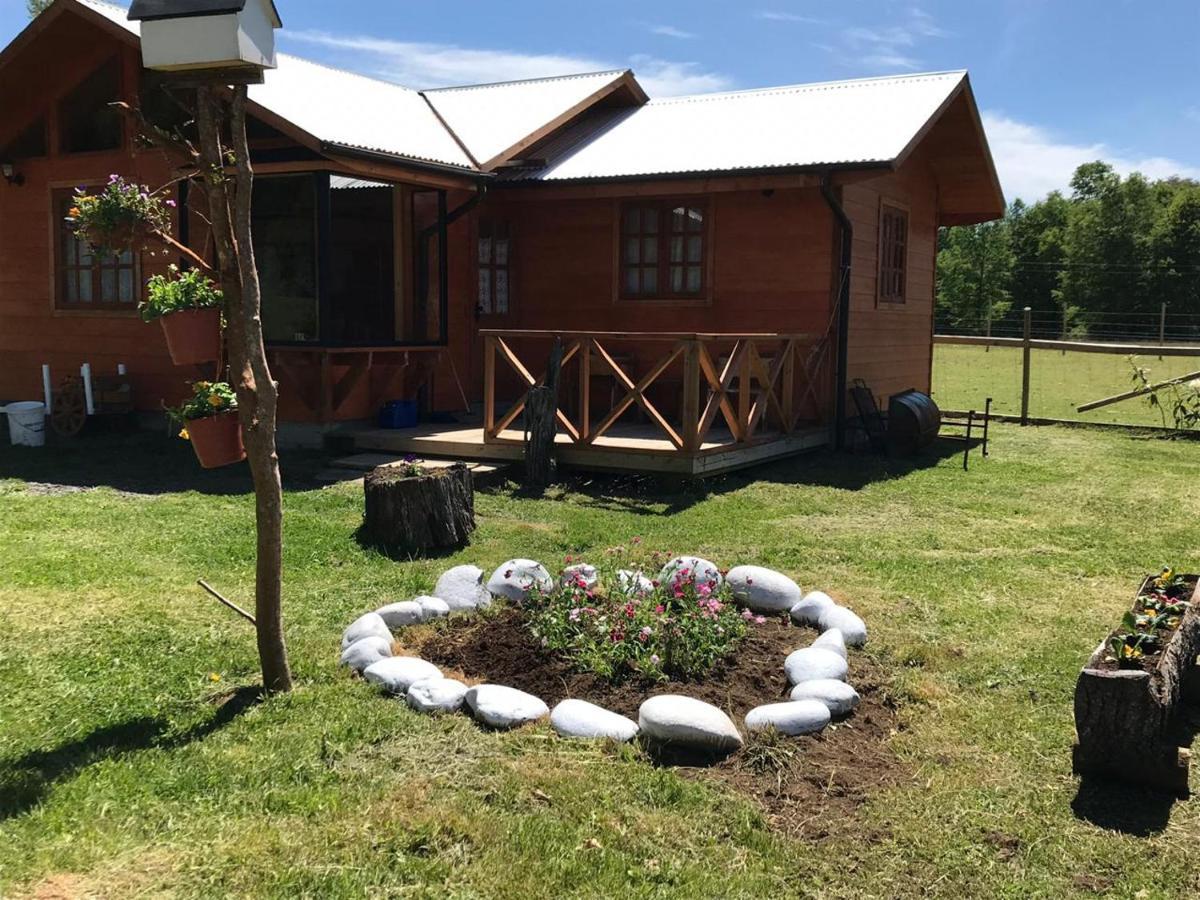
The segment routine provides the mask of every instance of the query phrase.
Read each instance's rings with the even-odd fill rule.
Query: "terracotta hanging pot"
[[[234,464],[246,458],[238,415],[237,411],[229,411],[215,416],[186,420],[186,426],[188,435],[202,468],[210,469]]]
[[[221,312],[219,306],[200,309],[183,310],[163,315],[160,320],[172,361],[177,366],[197,364],[218,360],[220,354],[221,332]]]

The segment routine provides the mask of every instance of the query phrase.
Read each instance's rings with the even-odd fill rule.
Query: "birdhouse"
[[[218,71],[225,83],[262,81],[262,70],[275,67],[274,31],[283,26],[272,0],[133,0],[128,15],[129,21],[140,21],[143,62],[145,68],[169,72],[202,74],[210,69],[215,77]]]

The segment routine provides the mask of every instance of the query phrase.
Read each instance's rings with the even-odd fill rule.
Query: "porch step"
[[[403,456],[378,453],[359,453],[329,461],[329,467],[316,475],[316,480],[330,484],[361,479],[368,472],[380,466],[400,465],[404,460]],[[474,461],[464,461],[471,471],[476,484],[485,484],[499,478],[508,467],[505,463],[486,463]],[[456,464],[456,460],[428,459],[421,459],[422,466],[431,469],[445,468]]]

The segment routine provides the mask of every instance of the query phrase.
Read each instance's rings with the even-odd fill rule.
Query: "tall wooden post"
[[[682,448],[685,453],[696,453],[699,448],[700,394],[700,383],[701,377],[699,355],[700,348],[698,339],[694,338],[686,342],[684,353],[683,392],[681,408],[681,435],[683,444]]]
[[[1021,425],[1029,425],[1029,410],[1031,351],[1031,307],[1026,306],[1023,312],[1023,341],[1021,413]]]

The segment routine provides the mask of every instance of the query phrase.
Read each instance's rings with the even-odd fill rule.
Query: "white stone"
[[[816,638],[810,646],[816,648],[826,649],[836,653],[845,659],[848,655],[847,648],[842,632],[838,628],[833,628],[823,632],[820,636]]]
[[[461,565],[449,569],[440,576],[432,593],[436,597],[444,600],[452,612],[468,611],[489,606],[491,602],[491,596],[484,584],[484,571],[474,565]]]
[[[816,733],[824,729],[831,720],[830,710],[824,703],[818,700],[803,699],[795,701],[769,704],[757,707],[749,712],[745,718],[746,728],[753,733],[773,728],[783,734],[791,736]]]
[[[736,726],[723,711],[712,705],[691,697],[679,695],[665,694],[645,700],[639,709],[638,723],[643,734],[658,741],[699,750],[727,752],[741,748],[743,739]]]
[[[547,569],[536,561],[525,559],[512,559],[498,567],[487,582],[487,590],[494,596],[519,602],[525,600],[535,589],[544,594],[553,590],[554,581]]]
[[[621,569],[616,572],[618,589],[625,596],[639,596],[651,593],[654,588],[652,581],[645,576],[642,572],[625,569]]]
[[[340,663],[347,666],[356,671],[361,672],[373,664],[392,655],[390,636],[387,640],[374,634],[357,640],[344,650],[341,656]]]
[[[581,563],[569,566],[563,569],[559,579],[562,586],[578,586],[578,582],[582,581],[583,588],[592,589],[598,584],[599,574],[595,567],[588,564]]]
[[[702,558],[693,556],[680,556],[669,561],[662,569],[659,576],[659,583],[668,586],[681,570],[687,570],[686,580],[693,580],[697,584],[708,583],[713,589],[718,588],[724,583],[717,566],[712,562]]]
[[[594,739],[609,738],[619,742],[630,741],[638,733],[638,725],[629,718],[583,700],[575,699],[568,699],[562,701],[555,706],[550,715],[550,724],[558,734],[565,737]]]
[[[423,613],[419,604],[414,601],[403,601],[384,606],[376,611],[390,629],[396,629],[418,624],[423,620]]]
[[[446,678],[433,678],[413,683],[407,691],[407,702],[410,707],[420,712],[427,713],[455,712],[462,707],[468,687],[458,680]]]
[[[835,628],[841,631],[846,644],[853,647],[860,647],[864,645],[867,639],[867,629],[864,621],[849,609],[842,606],[835,606],[826,609],[821,613],[816,624],[822,632]]]
[[[414,599],[420,608],[422,616],[422,621],[426,622],[449,615],[451,611],[448,603],[444,600],[435,596],[421,596]]]
[[[792,690],[790,696],[793,701],[806,700],[817,700],[823,702],[833,715],[847,715],[859,705],[860,698],[856,690],[844,681],[829,679],[817,679],[799,683]]]
[[[392,634],[383,618],[374,611],[361,616],[348,626],[343,634],[341,645],[343,651],[352,644],[365,637],[374,636],[391,640]]]
[[[811,591],[798,603],[790,609],[790,613],[793,620],[800,624],[813,625],[815,626],[820,615],[825,609],[836,606],[836,602],[827,594],[821,591]]]
[[[366,680],[379,685],[387,692],[393,694],[405,694],[415,682],[442,677],[442,673],[435,665],[419,658],[407,656],[393,656],[374,663],[365,669],[363,673]]]
[[[821,679],[829,679],[844,680],[848,673],[847,660],[827,649],[807,647],[793,652],[785,660],[784,667],[788,678],[793,685],[806,681]]]
[[[803,599],[803,591],[792,579],[782,573],[760,566],[742,565],[727,572],[726,581],[734,598],[756,612],[771,613],[790,610]]]
[[[510,687],[491,684],[485,684],[469,688],[465,696],[465,702],[477,720],[493,728],[512,728],[547,716],[550,711],[543,701],[532,695]]]

